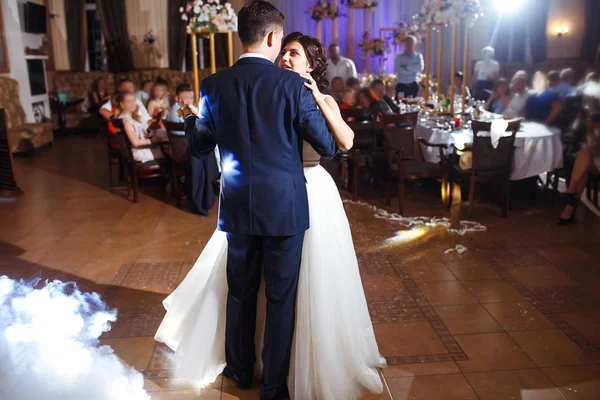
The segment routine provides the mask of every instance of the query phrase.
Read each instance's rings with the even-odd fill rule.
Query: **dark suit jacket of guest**
[[[269,60],[257,57],[241,58],[235,65],[202,80],[199,109],[201,119],[191,116],[185,119],[186,136],[193,155],[199,157],[211,154],[217,143],[220,151],[222,168],[219,223],[219,230],[235,234],[267,236],[291,236],[309,229],[308,202],[301,154],[302,138],[311,144],[320,155],[333,158],[337,151],[337,146],[310,92],[304,85],[305,80],[295,73],[277,67]]]

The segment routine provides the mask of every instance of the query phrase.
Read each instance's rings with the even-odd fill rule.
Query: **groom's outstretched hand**
[[[197,117],[198,118],[200,118],[198,110],[195,106],[191,105],[182,104],[180,103],[181,107],[177,110],[177,116],[180,118],[184,119],[188,116],[193,115]]]

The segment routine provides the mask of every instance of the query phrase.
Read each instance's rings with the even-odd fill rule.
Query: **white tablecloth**
[[[517,133],[515,143],[515,150],[511,180],[519,180],[536,176],[563,166],[563,147],[559,130],[555,130],[534,122],[522,122],[521,130]],[[456,131],[444,130],[428,127],[419,122],[416,133],[417,138],[423,138],[433,144],[456,144],[460,149],[466,143],[472,143],[472,131],[468,130]],[[421,146],[424,159],[429,162],[439,162],[439,149]]]

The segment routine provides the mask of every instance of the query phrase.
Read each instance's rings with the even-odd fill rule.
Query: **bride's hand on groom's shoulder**
[[[300,76],[306,79],[306,81],[304,84],[306,87],[310,89],[312,93],[315,97],[320,94],[320,92],[316,82],[313,78],[309,73],[300,73]]]

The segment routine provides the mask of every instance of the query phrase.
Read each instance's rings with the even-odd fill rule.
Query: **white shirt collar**
[[[269,58],[261,54],[257,53],[244,53],[238,58],[240,59],[253,57],[258,58],[267,59],[265,60],[271,61]]]

